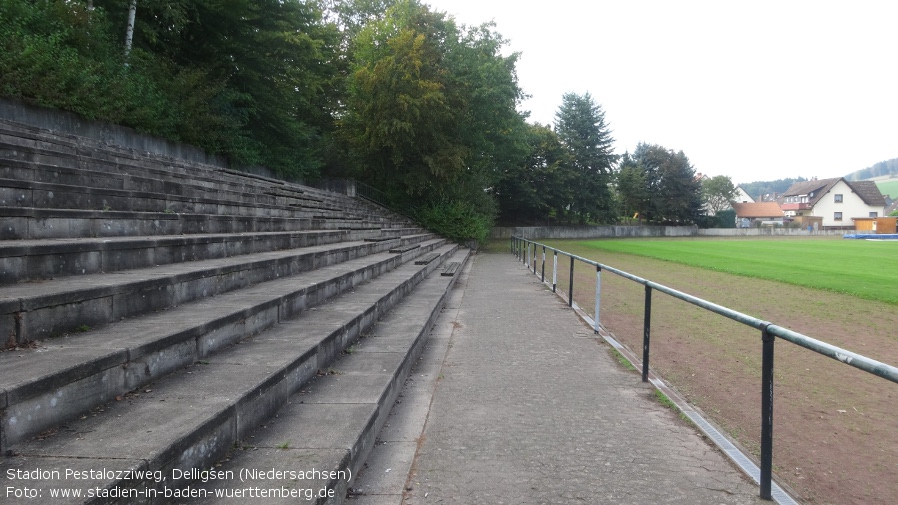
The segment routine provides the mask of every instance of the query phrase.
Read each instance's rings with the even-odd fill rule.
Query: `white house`
[[[740,186],[736,186],[736,193],[732,201],[734,203],[755,203],[755,200]]]
[[[885,208],[885,199],[873,181],[858,181],[850,182],[842,178],[833,178],[800,182],[792,185],[781,197],[780,205],[786,217],[809,216],[822,217],[822,227],[853,227],[852,218],[883,217]]]

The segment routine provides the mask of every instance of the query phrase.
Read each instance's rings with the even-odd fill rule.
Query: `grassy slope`
[[[882,194],[891,196],[893,199],[898,197],[898,179],[891,179],[883,181],[878,181],[877,184]]]
[[[694,239],[610,240],[590,241],[584,245],[595,249],[639,255],[744,276],[770,280],[853,295],[861,298],[898,304],[898,241],[877,242],[828,238],[824,239]]]

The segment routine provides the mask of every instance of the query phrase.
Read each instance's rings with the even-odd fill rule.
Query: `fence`
[[[596,268],[594,332],[598,333],[600,328],[601,275],[604,270],[643,285],[645,289],[643,340],[642,381],[648,382],[650,356],[651,314],[652,292],[658,291],[761,331],[762,351],[761,434],[760,477],[760,497],[767,500],[772,499],[773,406],[774,395],[773,384],[774,342],[777,337],[843,363],[898,384],[898,368],[812,338],[785,328],[687,294],[618,269],[550,247],[544,244],[518,237],[512,237],[510,245],[512,253],[546,283],[546,258],[548,250],[552,252],[551,284],[553,292],[557,291],[559,273],[558,256],[568,256],[570,261],[567,301],[573,308],[574,265],[578,261]],[[539,248],[543,249],[542,256],[538,258]]]

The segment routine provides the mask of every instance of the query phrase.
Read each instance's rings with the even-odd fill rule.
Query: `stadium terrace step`
[[[419,247],[424,236],[414,236],[403,244],[401,239],[383,243],[346,242],[282,251],[276,251],[107,273],[86,275],[37,283],[23,283],[5,287],[0,294],[0,334],[11,335],[14,343],[20,344],[53,337],[85,327],[95,327],[125,318],[163,309],[267,281],[380,252],[400,244],[406,249],[410,244]],[[425,244],[431,245],[441,240],[431,240]]]
[[[394,247],[389,250],[389,252],[394,253],[404,253],[416,248],[416,244],[410,244],[406,245],[403,245],[398,247]]]
[[[114,211],[20,208],[0,207],[0,240],[93,237],[200,234],[211,233],[233,233],[343,229],[380,229],[385,224],[381,220],[348,222],[327,219],[257,216],[241,216],[213,214],[119,212]]]
[[[0,473],[39,466],[51,472],[112,470],[77,482],[105,496],[44,500],[51,503],[172,502],[177,499],[147,496],[145,492],[199,486],[194,480],[173,480],[172,469],[209,469],[231,450],[257,441],[261,452],[273,446],[264,434],[289,433],[289,449],[272,458],[306,456],[322,462],[314,466],[357,471],[375,436],[454,278],[445,276],[444,263],[464,264],[470,252],[424,231],[407,218],[364,200],[262,176],[112,145],[0,119],[0,332],[7,344],[0,357]],[[161,471],[169,480],[117,478],[115,470]],[[333,503],[342,503],[349,481],[332,482]],[[112,491],[144,491],[139,500],[108,494]],[[257,451],[230,455],[235,459],[262,453]],[[42,480],[44,491],[60,487]]]
[[[84,412],[95,405],[109,400],[176,369],[205,358],[219,349],[309,310],[329,298],[401,266],[410,259],[388,253],[378,253],[258,285],[160,312],[117,322],[104,327],[45,341],[31,349],[0,353],[0,367],[8,372],[0,380],[0,391],[5,391],[5,399],[0,404],[4,410],[0,431],[4,448]],[[445,254],[444,240],[434,240],[424,245],[422,251],[438,248],[439,254]]]
[[[462,265],[458,262],[449,262],[445,267],[445,268],[441,273],[442,276],[454,276],[459,270]]]
[[[433,253],[428,253],[415,260],[415,263],[420,265],[422,264],[426,264],[436,259],[437,255]]]
[[[92,238],[0,241],[0,285],[21,282],[115,271],[243,255],[253,253],[290,249],[360,240],[377,242],[397,239],[402,235],[419,235],[424,231],[416,228],[405,228],[396,233],[397,229],[333,230],[223,234],[199,234],[193,235]]]
[[[138,156],[133,151],[97,144],[90,150],[86,150],[75,141],[60,141],[57,135],[46,133],[31,133],[30,137],[44,137],[50,140],[44,142],[0,133],[0,176],[14,180],[61,184],[83,187],[125,190],[189,197],[213,197],[217,199],[244,199],[244,203],[254,202],[335,211],[383,214],[383,210],[348,198],[263,177],[222,168],[205,166],[147,153]],[[4,131],[4,123],[0,120],[0,132]],[[112,152],[107,156],[99,156],[104,151]]]
[[[45,470],[105,468],[111,472],[77,484],[139,498],[146,503],[173,501],[163,497],[166,489],[198,488],[199,480],[172,479],[187,474],[200,479],[199,471],[223,459],[232,448],[258,444],[259,450],[234,455],[218,469],[225,471],[232,465],[244,465],[265,454],[271,455],[265,466],[284,465],[284,469],[358,469],[391,406],[426,333],[438,313],[453,279],[431,274],[439,262],[419,266],[407,261],[400,267],[273,328],[120,397],[56,431],[18,445],[0,467],[0,471],[32,468],[37,458]],[[116,470],[160,471],[160,478],[123,479],[116,476]],[[441,257],[463,262],[468,253],[454,246],[440,247]],[[329,503],[342,503],[348,481],[333,482],[335,499]],[[368,329],[378,318],[384,319],[373,331]],[[345,351],[346,358],[332,365],[332,361]],[[80,498],[58,503],[83,503]],[[414,290],[415,297],[404,296]]]
[[[12,179],[0,179],[0,206],[29,208],[99,210],[110,211],[207,214],[211,213],[246,216],[295,217],[308,217],[320,219],[366,219],[371,221],[386,220],[383,216],[373,215],[354,209],[340,208],[331,204],[263,195],[216,190],[212,191],[205,190],[180,194],[164,192],[165,184],[159,184],[151,190],[140,190],[97,187],[96,179],[88,180],[78,179],[79,185],[51,183]]]
[[[362,467],[413,366],[455,280],[433,275],[414,290],[414,300],[405,299],[362,335],[349,353],[343,353],[326,369],[321,370],[277,412],[277,417],[265,423],[242,440],[215,469],[236,474],[243,469],[264,469],[333,472],[338,478],[324,478],[289,483],[288,487],[302,499],[327,488],[334,499],[319,499],[318,503],[343,503],[348,488]],[[243,484],[221,480],[197,485],[206,490],[207,498],[198,503],[219,503],[212,495],[230,493],[237,486],[268,488],[275,487],[263,474]],[[449,259],[460,264],[468,260],[465,251],[456,254]],[[295,498],[284,497],[271,503],[295,503]]]

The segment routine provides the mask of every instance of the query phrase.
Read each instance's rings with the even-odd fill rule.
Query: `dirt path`
[[[776,342],[775,379],[774,472],[807,503],[836,504],[898,503],[898,386],[787,342]],[[653,297],[651,366],[753,454],[759,454],[760,398],[760,333],[752,329],[659,293]],[[601,262],[682,291],[780,325],[886,363],[898,364],[898,307],[837,294],[761,280],[751,279],[640,257],[601,252]],[[632,349],[641,350],[644,295],[642,286],[606,272],[602,277],[601,323]],[[595,270],[583,265],[576,269],[575,298],[582,307],[593,307]],[[596,250],[576,247],[573,242],[558,243],[559,248],[587,257],[596,257]],[[565,259],[561,286],[566,290],[567,264]]]

